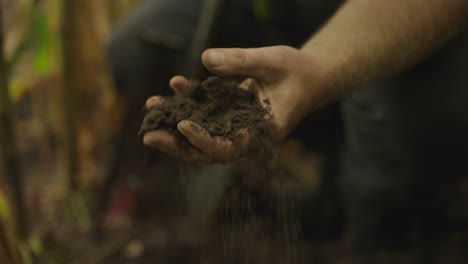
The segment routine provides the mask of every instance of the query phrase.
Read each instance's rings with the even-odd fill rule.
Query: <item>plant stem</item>
[[[9,188],[8,187],[7,191],[13,213],[14,221],[16,224],[16,232],[20,241],[25,241],[27,237],[27,221],[25,215],[23,199],[22,184],[18,155],[16,145],[16,139],[12,117],[12,107],[8,91],[8,87],[9,77],[7,73],[4,51],[4,44],[3,19],[2,11],[0,8],[0,150],[2,155],[5,170],[4,172],[5,182]]]
[[[67,151],[67,159],[68,165],[67,169],[68,177],[68,183],[71,190],[74,190],[78,188],[78,182],[77,178],[78,174],[78,163],[77,132],[76,117],[77,117],[76,92],[79,87],[77,87],[74,74],[79,74],[77,67],[78,63],[76,60],[77,56],[73,53],[78,49],[75,46],[79,43],[77,42],[74,23],[78,23],[74,8],[76,8],[77,1],[73,0],[63,1],[63,8],[62,35],[63,69],[63,94],[64,108],[65,130],[65,139]]]

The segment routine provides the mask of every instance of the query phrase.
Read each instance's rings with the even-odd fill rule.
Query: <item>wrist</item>
[[[296,111],[296,115],[298,119],[292,126],[293,127],[304,118],[311,113],[328,104],[335,101],[340,97],[334,76],[333,68],[330,61],[326,60],[325,53],[320,52],[316,49],[299,49],[301,59],[302,58],[300,74],[298,88],[299,86],[299,91],[297,95],[298,108]]]
[[[332,89],[331,81],[330,66],[325,64],[325,60],[322,62],[321,54],[309,50],[295,49],[295,51],[289,53],[288,60],[291,63],[284,63],[284,69],[288,72],[287,85],[282,90],[279,110],[275,115],[277,124],[282,136],[286,136],[300,122],[309,114],[324,105],[335,100],[335,94]]]
[[[302,92],[301,92],[309,107],[307,110],[309,113],[314,111],[331,102],[338,100],[341,96],[340,90],[336,76],[336,64],[333,59],[333,56],[329,56],[326,51],[321,49],[317,46],[313,46],[313,44],[308,44],[311,46],[303,47],[300,51],[307,64],[306,65],[304,75],[304,85],[302,85]]]

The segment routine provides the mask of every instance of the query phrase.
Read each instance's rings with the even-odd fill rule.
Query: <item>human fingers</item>
[[[164,98],[160,96],[153,96],[149,98],[148,98],[145,104],[146,109],[149,109],[158,105],[162,104],[164,102]]]
[[[249,137],[247,131],[240,131],[234,142],[223,137],[217,136],[213,137],[203,128],[194,122],[186,120],[179,122],[177,128],[190,142],[190,143],[203,152],[212,157],[216,162],[229,162],[238,159],[246,151]]]
[[[202,55],[202,61],[207,69],[216,74],[223,76],[248,76],[260,80],[274,78],[284,66],[285,62],[288,57],[288,53],[295,49],[294,48],[283,46],[275,46],[271,47],[253,48],[246,49],[236,48],[219,49],[219,48],[206,50]]]
[[[175,92],[177,94],[182,92],[190,87],[190,83],[185,77],[181,76],[175,76],[170,80],[169,84],[170,86]],[[153,96],[149,98],[148,98],[145,104],[145,108],[149,109],[164,102],[164,98],[160,96]]]
[[[168,132],[163,130],[156,130],[145,133],[145,134],[143,138],[143,143],[148,146],[162,150],[164,152],[171,151],[177,144],[175,137]]]
[[[173,89],[176,94],[178,94],[182,93],[190,88],[190,81],[184,77],[179,75],[172,77],[169,83],[169,86]]]
[[[205,154],[194,148],[190,147],[181,147],[177,141],[175,137],[166,131],[162,130],[155,130],[146,133],[143,138],[144,144],[150,147],[158,149],[163,152],[171,156],[176,157],[185,161],[195,162],[200,163],[213,163],[213,158]]]
[[[239,84],[238,87],[245,90],[249,90],[252,86],[254,82],[254,79],[250,78],[247,78]]]

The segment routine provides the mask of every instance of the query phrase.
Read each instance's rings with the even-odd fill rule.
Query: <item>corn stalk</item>
[[[67,168],[68,182],[70,189],[75,190],[78,186],[78,156],[76,116],[77,117],[76,92],[79,88],[76,79],[76,73],[79,72],[77,58],[75,51],[79,48],[75,47],[78,43],[75,30],[75,24],[79,19],[74,11],[79,1],[71,0],[63,1],[63,18],[62,30],[63,82],[63,94],[64,108],[65,130],[66,155],[68,167]]]
[[[26,241],[27,231],[27,225],[25,216],[22,190],[21,185],[21,176],[19,168],[18,156],[15,142],[16,141],[12,118],[12,109],[8,91],[8,72],[5,60],[4,47],[3,16],[2,10],[0,5],[0,149],[5,171],[1,174],[5,177],[1,180],[7,184],[8,188],[7,193],[8,198],[5,201],[10,201],[14,221],[10,221],[7,208],[8,206],[4,204],[4,211],[0,215],[0,259],[6,263],[19,264],[21,263],[18,250],[18,243],[16,243],[14,238],[17,237],[22,241]],[[14,235],[10,230],[9,226],[13,225],[16,222]]]
[[[4,181],[9,188],[7,190],[9,200],[12,205],[12,212],[14,220],[16,224],[16,232],[19,239],[23,241],[27,238],[27,224],[25,215],[23,197],[21,176],[18,155],[16,145],[16,139],[12,116],[12,105],[9,97],[8,88],[8,82],[9,78],[5,59],[4,48],[3,16],[0,8],[0,150],[3,158],[4,172]]]

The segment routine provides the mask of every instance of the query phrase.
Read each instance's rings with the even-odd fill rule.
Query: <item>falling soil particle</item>
[[[250,140],[245,158],[236,162],[233,167],[232,183],[226,187],[219,203],[217,213],[213,218],[213,241],[215,245],[208,255],[217,256],[216,252],[222,252],[220,258],[205,263],[259,263],[280,263],[284,264],[295,263],[295,242],[297,238],[297,226],[293,218],[293,203],[284,196],[273,191],[270,185],[271,179],[276,173],[276,154],[274,146],[277,142],[277,130],[271,121],[271,103],[269,98],[259,99],[255,90],[239,88],[240,80],[211,77],[201,83],[192,82],[190,89],[183,93],[165,99],[161,104],[149,109],[142,126],[141,133],[159,129],[167,131],[175,136],[181,148],[193,147],[177,129],[177,124],[183,120],[191,120],[198,124],[212,136],[221,136],[234,141],[240,130],[249,130]],[[260,102],[264,103],[265,109]]]

